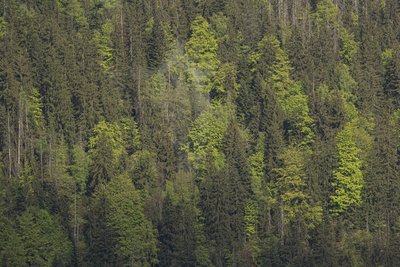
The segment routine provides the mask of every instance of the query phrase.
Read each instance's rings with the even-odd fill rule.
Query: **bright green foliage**
[[[278,176],[278,179],[276,183],[277,196],[275,196],[283,206],[284,223],[288,224],[296,220],[298,215],[302,216],[309,228],[315,228],[322,220],[322,207],[314,203],[313,203],[307,190],[307,179],[305,171],[304,158],[304,152],[295,147],[289,147],[283,151],[280,157],[283,163],[283,167],[274,169]]]
[[[124,145],[125,148],[131,153],[140,148],[141,144],[140,139],[139,129],[137,124],[135,120],[132,118],[123,117],[121,120],[120,126],[122,134],[122,138]]]
[[[340,31],[340,37],[342,45],[342,49],[340,51],[340,55],[346,64],[348,64],[352,62],[359,49],[358,47],[358,43],[354,40],[354,34],[350,32],[346,29],[345,28]]]
[[[98,53],[100,58],[99,63],[100,65],[106,73],[109,72],[112,67],[114,61],[114,57],[113,54],[114,50],[112,46],[111,35],[112,34],[114,30],[114,26],[111,20],[107,20],[103,25],[101,29],[101,31],[95,31],[94,36],[94,42],[97,48]]]
[[[259,197],[263,194],[262,189],[262,183],[264,175],[264,171],[265,165],[264,160],[264,153],[261,151],[257,151],[257,152],[250,156],[249,158],[250,174],[251,178],[252,190],[257,197]]]
[[[61,11],[62,12],[71,17],[74,18],[78,25],[82,27],[88,26],[88,22],[86,16],[85,18],[85,14],[84,9],[83,9],[79,0],[57,0],[57,4]]]
[[[38,89],[34,88],[31,93],[28,100],[29,110],[29,115],[32,121],[32,124],[37,128],[41,128],[43,125],[43,114],[42,110],[43,106],[41,101],[41,97]]]
[[[311,0],[147,0],[2,0],[0,4],[0,266],[350,266],[400,266],[400,126],[400,4],[398,0]]]
[[[185,145],[183,149],[188,155],[189,162],[192,162],[193,166],[196,170],[203,171],[206,169],[206,158],[209,153],[220,166],[223,161],[223,155],[220,150],[227,125],[227,120],[228,116],[227,111],[223,105],[216,103],[208,110],[195,119],[188,135],[189,143]]]
[[[226,93],[228,102],[229,101],[233,101],[236,99],[239,88],[239,86],[236,80],[237,76],[237,72],[236,68],[233,64],[225,63],[226,64],[221,64],[221,65],[215,76],[215,88],[218,93]]]
[[[20,253],[18,261],[22,262],[23,265],[38,266],[53,266],[57,265],[61,266],[68,265],[72,250],[71,242],[69,241],[58,220],[51,215],[45,210],[35,208],[31,208],[17,218],[17,231],[21,247]]]
[[[6,33],[6,23],[3,17],[1,15],[0,18],[0,38],[4,36]]]
[[[219,67],[220,62],[217,56],[218,43],[214,33],[206,20],[202,17],[198,15],[192,23],[191,27],[192,33],[190,38],[186,44],[186,54],[189,59],[189,80],[194,86],[197,91],[208,94],[214,87],[214,78]]]
[[[151,224],[144,215],[143,204],[139,194],[136,190],[131,181],[126,175],[120,175],[107,184],[105,191],[105,195],[108,205],[108,211],[106,215],[107,226],[113,231],[116,242],[114,249],[118,262],[123,265],[128,264],[134,266],[152,266],[157,263],[156,252],[156,233]]]
[[[109,123],[102,121],[96,125],[93,131],[94,132],[93,136],[89,140],[89,154],[91,161],[91,186],[93,190],[98,183],[103,183],[108,181],[118,173],[118,169],[121,162],[121,156],[125,154],[126,152],[123,141],[123,134],[118,123]]]
[[[112,155],[108,155],[113,157],[117,157],[122,154],[123,150],[123,135],[120,127],[118,123],[109,123],[102,121],[95,126],[94,130],[93,128],[94,135],[90,138],[89,143],[89,149],[94,150],[100,146],[104,145],[104,142],[106,142],[111,146],[112,150]]]
[[[393,49],[389,48],[389,49],[384,50],[381,55],[381,58],[384,65],[387,65],[393,58]]]
[[[339,26],[339,10],[337,6],[331,1],[333,0],[322,0],[324,1],[320,1],[317,5],[317,10],[314,14],[314,19],[316,20],[318,28],[323,26],[335,28],[337,29]]]
[[[295,142],[296,141],[302,145],[307,145],[312,141],[314,134],[311,128],[313,121],[309,114],[308,102],[308,98],[302,90],[300,83],[293,81],[290,77],[290,73],[292,69],[287,54],[279,46],[279,42],[274,38],[272,42],[275,52],[275,58],[274,62],[269,70],[270,76],[267,81],[273,88],[287,120],[291,123],[291,127],[288,131],[290,136],[293,136]]]
[[[348,123],[338,134],[336,138],[337,142],[336,146],[337,150],[338,165],[333,172],[334,180],[332,184],[335,193],[331,197],[332,205],[331,212],[336,213],[342,213],[349,209],[349,208],[359,206],[361,203],[361,196],[364,180],[363,173],[361,169],[362,165],[362,162],[359,155],[361,151],[357,146],[354,139],[354,126]]]
[[[255,201],[249,201],[247,203],[246,202],[244,219],[245,223],[245,231],[247,236],[250,237],[255,235],[256,233],[256,229],[259,212],[259,207]]]

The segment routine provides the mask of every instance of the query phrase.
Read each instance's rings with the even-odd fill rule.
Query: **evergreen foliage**
[[[0,0],[0,266],[400,266],[400,2],[396,0],[317,0],[175,0],[171,1],[73,0]]]

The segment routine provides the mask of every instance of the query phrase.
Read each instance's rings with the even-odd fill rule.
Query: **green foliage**
[[[195,170],[202,171],[206,171],[206,159],[208,154],[212,155],[218,165],[222,166],[224,159],[223,155],[220,150],[227,125],[228,112],[222,104],[215,103],[211,108],[196,118],[188,134],[189,142],[182,148],[188,155],[188,160],[192,163]]]
[[[72,151],[72,163],[68,168],[72,176],[75,180],[77,190],[84,193],[86,181],[89,174],[90,159],[89,158],[87,154],[82,148],[81,146],[77,145],[75,145]]]
[[[366,1],[202,0],[188,1],[56,0],[3,0],[0,7],[0,266],[365,266],[400,266],[400,167],[399,162],[400,140],[400,12],[398,0]]]
[[[339,53],[343,60],[346,64],[350,64],[351,63],[358,52],[359,48],[358,49],[358,44],[354,39],[354,34],[350,32],[346,29],[345,28],[340,31],[340,36],[342,48],[340,52]]]
[[[339,64],[337,67],[338,76],[339,80],[339,88],[347,92],[348,93],[353,93],[357,87],[357,83],[351,75],[349,66],[345,64]]]
[[[290,147],[284,150],[280,156],[283,162],[283,166],[274,170],[278,174],[278,179],[276,183],[276,193],[279,194],[275,196],[283,206],[285,224],[293,223],[299,215],[304,219],[308,228],[312,229],[322,222],[322,207],[313,202],[307,190],[307,182],[304,161],[305,153],[298,148],[294,147]]]
[[[256,231],[257,221],[259,214],[259,207],[255,201],[250,201],[246,203],[244,220],[246,225],[245,228],[246,236],[249,237],[256,235]]]
[[[157,263],[156,252],[156,233],[151,224],[144,215],[143,206],[139,193],[137,192],[130,179],[125,175],[120,175],[107,184],[105,191],[105,196],[108,202],[108,211],[106,215],[107,227],[111,228],[115,235],[116,243],[114,251],[120,264],[130,264],[134,266],[151,266]]]
[[[18,257],[20,257],[17,261],[25,265],[55,266],[53,265],[67,266],[70,262],[72,248],[71,244],[57,219],[44,210],[35,208],[31,208],[22,214],[17,218],[17,223],[16,230],[21,243]]]
[[[121,129],[118,123],[108,123],[104,121],[100,121],[93,130],[93,135],[89,141],[89,148],[94,151],[98,148],[104,145],[105,143],[110,146],[112,151],[111,158],[117,157],[123,153],[123,137]]]
[[[191,176],[183,172],[179,172],[175,177],[174,181],[167,181],[166,187],[166,191],[171,200],[174,205],[178,205],[180,203],[191,203],[197,200],[199,193],[198,189],[195,185]]]
[[[85,14],[84,9],[83,9],[79,0],[67,0],[69,1],[63,0],[58,0],[57,3],[58,6],[61,11],[62,12],[66,14],[66,15],[75,19],[77,24],[82,27],[88,26],[88,22],[86,16],[85,18]]]
[[[186,54],[189,59],[189,80],[194,86],[197,91],[207,94],[214,88],[214,79],[217,69],[219,68],[220,62],[217,56],[218,43],[214,33],[206,20],[202,17],[198,15],[192,23],[191,28],[192,33],[190,38],[186,44]],[[221,87],[218,91],[222,91]]]
[[[123,140],[123,134],[120,125],[117,123],[109,123],[102,121],[96,125],[96,126],[93,130],[93,135],[89,140],[89,154],[91,161],[91,169],[90,167],[91,179],[90,185],[93,190],[99,183],[104,183],[110,181],[114,176],[118,174],[122,158],[126,153]]]
[[[132,155],[131,160],[132,164],[129,171],[130,175],[135,186],[138,190],[144,189],[148,192],[157,186],[158,178],[158,172],[156,162],[156,155],[146,150],[142,150]]]
[[[314,120],[309,116],[308,98],[302,90],[300,83],[293,81],[290,77],[291,68],[289,60],[285,52],[279,46],[279,42],[274,38],[272,42],[275,52],[275,59],[269,71],[271,76],[267,79],[267,83],[271,84],[272,88],[276,92],[278,100],[287,119],[291,125],[290,129],[288,131],[289,135],[294,137],[294,141],[296,141],[302,145],[306,145],[311,144],[314,134],[311,128]]]
[[[333,170],[334,181],[332,185],[334,189],[334,193],[331,197],[332,205],[331,212],[337,214],[343,213],[349,209],[359,206],[362,200],[361,197],[364,180],[362,169],[361,171],[362,163],[359,155],[361,151],[357,146],[354,139],[354,125],[348,124],[337,134],[337,145],[336,143],[337,150],[338,164],[334,171]]]
[[[5,34],[6,36],[6,23],[3,17],[1,15],[0,20],[0,38],[2,38]]]
[[[389,48],[389,49],[384,50],[381,55],[381,58],[384,65],[387,65],[393,58],[393,49]]]
[[[43,110],[43,105],[41,101],[41,97],[38,89],[34,88],[28,100],[28,105],[29,115],[35,128],[37,128],[41,129],[43,126],[44,121],[43,120],[43,115],[42,108]]]
[[[95,31],[93,39],[94,43],[97,48],[98,53],[100,58],[99,63],[100,65],[107,74],[111,69],[113,65],[114,59],[114,50],[112,46],[111,34],[112,34],[114,30],[114,26],[112,22],[113,21],[107,20],[102,26],[101,30],[99,31]]]
[[[317,5],[317,10],[314,14],[314,18],[316,22],[319,27],[325,26],[327,27],[338,28],[339,26],[339,11],[338,7],[334,4],[332,0],[322,0],[324,1],[320,1]]]
[[[252,188],[252,190],[257,197],[259,197],[263,194],[263,190],[262,186],[263,182],[265,165],[264,158],[264,153],[261,151],[257,151],[257,152],[250,156],[249,159],[250,173]]]

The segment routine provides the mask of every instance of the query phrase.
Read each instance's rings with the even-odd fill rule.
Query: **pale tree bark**
[[[12,173],[12,162],[11,145],[11,134],[10,117],[10,113],[8,110],[7,115],[7,121],[8,139],[8,165],[9,179],[11,179]]]

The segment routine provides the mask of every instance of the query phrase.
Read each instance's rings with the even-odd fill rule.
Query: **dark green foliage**
[[[55,0],[0,0],[0,266],[400,266],[400,46],[400,4],[398,0],[367,1],[307,0]]]

